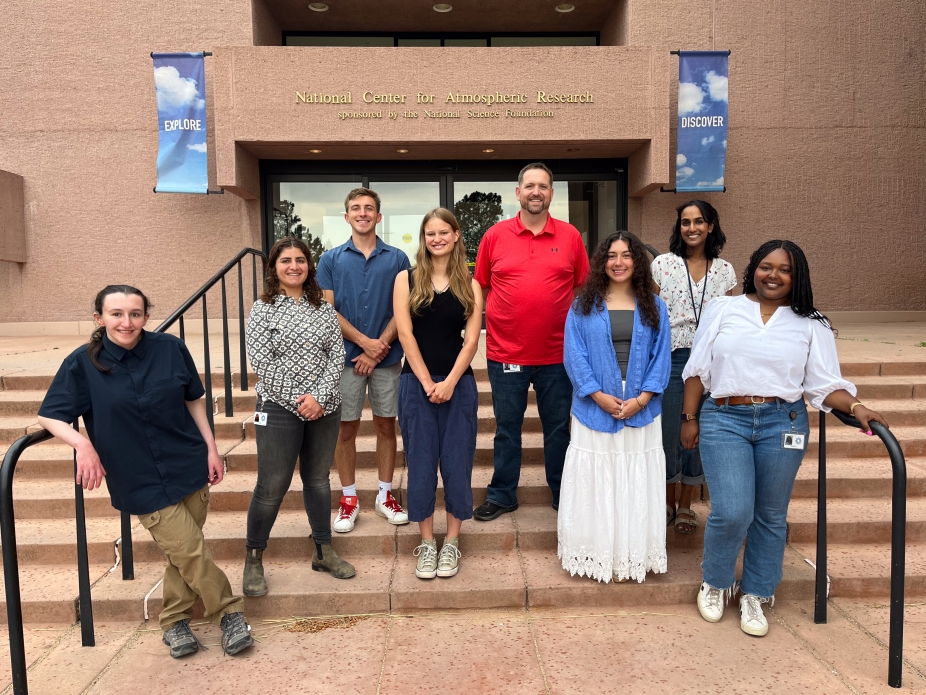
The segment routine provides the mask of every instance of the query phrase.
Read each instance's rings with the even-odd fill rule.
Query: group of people
[[[646,573],[667,572],[666,529],[692,534],[700,523],[691,502],[705,478],[711,495],[697,605],[705,620],[719,622],[728,599],[740,590],[741,629],[756,636],[769,630],[761,605],[772,600],[782,572],[788,502],[809,434],[804,393],[814,408],[852,412],[868,435],[868,421],[884,419],[855,400],[855,386],[841,378],[832,326],[813,305],[808,266],[802,250],[790,241],[768,241],[751,255],[740,296],[731,296],[737,282],[732,266],[718,257],[726,241],[715,208],[700,200],[680,205],[668,252],[651,262],[641,241],[627,232],[612,233],[597,246],[590,261],[578,229],[549,215],[554,175],[543,163],[533,163],[518,175],[519,214],[488,229],[481,242],[471,277],[459,224],[449,209],[431,209],[421,222],[415,265],[375,234],[382,217],[380,196],[366,188],[353,189],[344,203],[351,239],[321,256],[317,270],[305,242],[286,236],[270,249],[262,293],[251,309],[246,338],[251,365],[259,377],[255,415],[258,476],[248,511],[243,593],[253,597],[269,593],[262,556],[298,463],[313,546],[312,569],[346,580],[357,571],[331,547],[332,532],[350,533],[361,518],[356,481],[357,438],[364,405],[369,401],[376,438],[377,494],[372,511],[391,525],[419,523],[415,571],[418,578],[451,577],[459,571],[461,523],[472,518],[486,523],[516,509],[522,454],[521,430],[532,385],[542,427],[545,473],[558,519],[558,554],[566,571],[603,582],[644,581]],[[114,508],[137,515],[167,557],[160,624],[172,657],[190,655],[201,646],[189,626],[195,600],[202,597],[207,618],[221,626],[225,652],[235,654],[254,644],[242,608],[202,538],[211,485],[220,483],[225,473],[206,416],[202,383],[186,346],[173,336],[145,332],[151,304],[139,289],[114,284],[98,293],[93,309],[98,328],[88,344],[67,356],[40,408],[40,424],[77,451],[77,483],[91,490],[106,480]],[[474,508],[472,481],[479,395],[472,368],[485,306],[487,368],[496,423],[493,475],[483,503]],[[406,461],[405,510],[392,492],[398,418]],[[434,524],[440,471],[447,530],[439,549]],[[342,489],[337,512],[332,520],[329,472],[335,462]],[[745,540],[742,580],[736,581],[734,565]],[[71,427],[82,416],[87,435]]]

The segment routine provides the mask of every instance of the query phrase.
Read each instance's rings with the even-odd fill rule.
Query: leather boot
[[[246,561],[243,574],[242,588],[245,596],[254,597],[263,596],[268,593],[268,588],[264,575],[264,571],[262,563],[262,549],[247,549]]]
[[[355,576],[356,572],[355,568],[349,563],[339,557],[330,544],[323,545],[315,543],[316,549],[312,559],[312,569],[315,571],[327,571],[334,577],[340,579],[347,579]]]

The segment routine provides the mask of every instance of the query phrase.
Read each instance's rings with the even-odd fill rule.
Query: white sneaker
[[[702,582],[697,598],[697,604],[700,614],[706,621],[714,623],[719,622],[722,617],[724,609],[723,594],[722,590],[711,587],[706,583]]]
[[[768,633],[768,622],[764,615],[762,607],[762,601],[758,596],[750,594],[744,594],[740,599],[741,625],[742,631],[750,635],[761,637]]]
[[[391,491],[388,491],[384,502],[379,502],[378,496],[375,505],[375,512],[379,515],[385,517],[390,524],[397,525],[403,525],[409,523],[408,514],[395,499],[392,495]]]
[[[334,522],[332,527],[335,532],[342,533],[353,531],[359,511],[359,499],[355,496],[341,496],[338,514]]]

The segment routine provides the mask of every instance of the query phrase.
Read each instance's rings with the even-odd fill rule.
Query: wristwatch
[[[698,420],[697,419],[696,415],[692,414],[684,413],[685,412],[681,413],[681,422],[694,421]]]

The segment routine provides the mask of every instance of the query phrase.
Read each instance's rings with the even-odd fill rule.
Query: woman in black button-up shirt
[[[115,509],[137,515],[167,557],[160,623],[174,658],[198,651],[199,643],[188,626],[196,599],[202,597],[207,617],[223,628],[223,648],[231,655],[254,644],[242,613],[243,601],[233,595],[227,577],[214,563],[202,535],[209,498],[209,484],[218,484],[223,479],[223,466],[206,415],[203,385],[187,348],[176,336],[144,332],[149,304],[146,296],[134,287],[119,285],[106,287],[96,297],[94,318],[99,325],[87,346],[80,347],[65,359],[45,397],[37,418],[42,426],[77,451],[77,483],[90,491],[101,486],[104,476]],[[80,417],[84,422],[89,439],[70,426]]]

